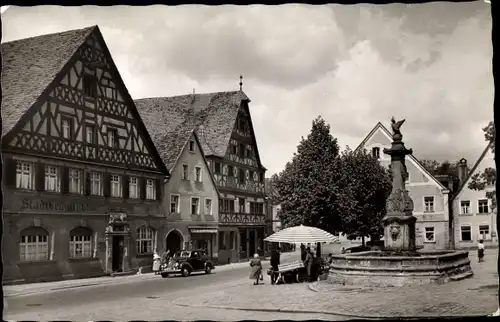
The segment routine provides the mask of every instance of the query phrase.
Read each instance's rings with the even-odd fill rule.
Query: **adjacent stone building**
[[[2,43],[2,107],[3,215],[4,223],[2,250],[4,282],[56,280],[65,278],[95,276],[115,272],[129,272],[138,267],[151,265],[153,252],[164,248],[165,222],[161,204],[162,190],[168,171],[158,154],[114,63],[98,26]]]
[[[413,155],[408,155],[406,164],[409,177],[406,183],[406,187],[414,203],[414,209],[413,214],[417,219],[416,225],[417,233],[416,244],[426,250],[445,249],[452,247],[453,241],[450,208],[450,188],[444,185],[430,173],[426,169]],[[391,148],[392,135],[384,125],[379,122],[361,143],[357,149],[363,148],[380,160],[381,164],[387,168],[390,164],[390,156],[383,153],[384,148]]]
[[[249,109],[249,99],[242,90],[238,91],[186,95],[169,97],[139,99],[135,101],[138,106],[142,106],[140,111],[147,111],[154,108],[162,112],[162,121],[169,122],[172,127],[182,125],[186,128],[195,128],[211,172],[214,177],[220,196],[219,200],[218,255],[219,262],[233,262],[247,259],[256,252],[262,253],[264,248],[263,242],[265,225],[265,196],[264,179],[266,170],[260,160]]]
[[[477,161],[469,173],[466,159],[461,159],[458,164],[460,184],[452,200],[454,219],[454,245],[456,249],[471,248],[476,248],[479,240],[483,238],[485,246],[490,247],[498,247],[497,223],[497,208],[493,205],[492,200],[486,197],[486,191],[491,191],[495,190],[494,184],[480,191],[473,190],[468,187],[472,177],[476,174],[481,174],[488,168],[495,169],[495,165],[494,154],[491,150],[491,144],[488,144]]]
[[[218,258],[218,245],[219,195],[216,184],[209,168],[202,146],[194,128],[185,122],[178,124],[170,119],[161,105],[153,104],[148,100],[137,100],[136,105],[163,160],[167,166],[171,176],[165,187],[163,202],[164,211],[167,222],[165,241],[166,248],[173,252],[183,249],[196,248],[205,249],[210,256]]]

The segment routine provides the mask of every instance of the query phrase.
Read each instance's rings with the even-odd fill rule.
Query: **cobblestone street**
[[[456,282],[452,282],[442,285],[432,285],[404,287],[380,288],[363,288],[355,286],[339,286],[322,282],[310,284],[290,284],[274,286],[267,283],[261,286],[253,286],[251,281],[236,287],[194,297],[177,299],[174,303],[181,305],[222,308],[227,307],[246,309],[279,310],[283,312],[291,312],[295,311],[328,313],[359,317],[418,317],[487,315],[497,310],[498,280],[496,262],[498,250],[493,249],[486,252],[486,261],[478,264],[473,251],[469,254],[474,275],[472,278]]]

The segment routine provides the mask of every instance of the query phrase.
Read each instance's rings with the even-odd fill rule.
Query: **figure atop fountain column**
[[[412,149],[406,149],[402,140],[403,136],[400,129],[405,120],[396,122],[393,116],[391,120],[393,133],[393,141],[390,149],[384,149],[384,153],[391,156],[392,190],[390,195],[387,200],[386,204],[387,216],[383,219],[384,227],[384,232],[385,250],[400,252],[412,252],[416,250],[415,239],[415,225],[416,219],[413,215],[413,202],[406,189],[405,182],[408,178],[408,174],[405,162],[406,155],[412,154]]]

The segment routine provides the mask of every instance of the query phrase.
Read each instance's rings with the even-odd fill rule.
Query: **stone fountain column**
[[[402,140],[402,135],[399,129],[405,120],[395,122],[394,118],[392,119],[393,139],[392,145],[390,149],[384,149],[384,153],[391,156],[391,169],[393,177],[392,184],[392,191],[386,202],[387,215],[383,218],[384,230],[384,247],[386,251],[401,252],[412,252],[416,251],[416,245],[415,241],[416,237],[415,228],[416,217],[413,216],[413,202],[405,187],[405,182],[408,175],[405,163],[405,156],[412,154],[412,149],[406,149]]]

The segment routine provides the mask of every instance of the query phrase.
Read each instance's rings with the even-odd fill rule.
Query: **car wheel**
[[[212,269],[210,266],[206,266],[205,270],[205,274],[210,274]]]
[[[190,270],[188,268],[184,267],[183,269],[182,267],[181,273],[183,277],[188,277],[190,274]]]
[[[299,272],[297,272],[296,275],[296,279],[297,283],[301,283],[304,282],[304,278],[303,274],[302,274]]]
[[[170,275],[168,273],[161,273],[162,278],[166,278]]]

